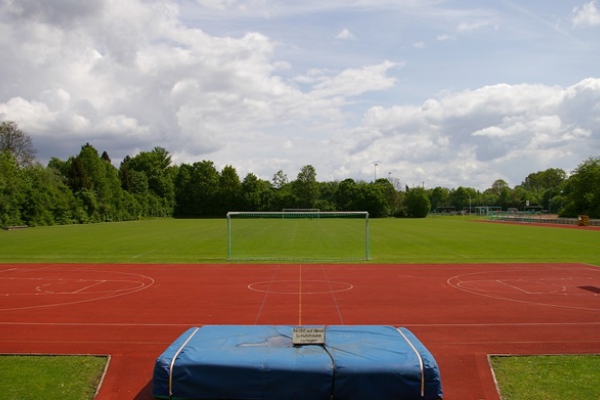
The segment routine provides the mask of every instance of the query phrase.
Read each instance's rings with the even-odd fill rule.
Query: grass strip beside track
[[[26,400],[50,399],[73,400],[93,399],[107,364],[107,357],[99,356],[48,356],[26,355],[0,355],[0,398]]]
[[[472,219],[461,217],[439,217],[420,219],[374,219],[370,221],[372,263],[408,264],[421,263],[521,263],[544,262],[582,263],[600,265],[600,253],[596,250],[600,239],[600,230],[584,230],[555,228],[526,225],[474,223]],[[225,218],[192,220],[156,219],[130,222],[44,227],[12,231],[0,231],[0,263],[30,262],[63,263],[204,263],[227,262],[227,224]]]
[[[597,376],[600,369],[600,355],[555,355],[551,356],[495,356],[490,358],[503,400],[532,400],[537,399],[552,400],[575,399],[597,399],[600,393],[600,381]]]

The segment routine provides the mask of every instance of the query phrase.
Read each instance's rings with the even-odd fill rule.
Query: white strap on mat
[[[177,351],[173,357],[170,365],[169,372],[169,397],[173,396],[172,387],[172,380],[174,365],[177,358],[181,352],[197,332],[200,328],[196,328],[192,334],[191,334]]]
[[[410,346],[414,352],[416,354],[419,361],[420,366],[421,380],[421,397],[425,397],[425,383],[424,368],[424,364],[422,358],[420,354],[414,346],[399,328],[395,329],[397,330]]]

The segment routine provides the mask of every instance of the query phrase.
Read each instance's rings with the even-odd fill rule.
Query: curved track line
[[[462,283],[473,282],[466,280],[460,280],[463,277],[478,275],[488,275],[496,273],[513,272],[535,271],[537,270],[520,268],[518,269],[513,269],[490,271],[472,273],[456,275],[450,278],[446,281],[448,285],[458,290],[478,296],[517,303],[556,308],[599,312],[600,308],[581,307],[540,302],[524,300],[489,294],[481,291],[465,288]],[[584,268],[600,273],[600,269]],[[570,295],[565,293],[565,296]]]
[[[104,292],[107,295],[94,298],[82,300],[63,302],[59,303],[29,306],[6,308],[0,309],[0,312],[5,311],[11,311],[46,308],[80,304],[103,300],[114,298],[131,294],[144,290],[152,286],[156,281],[152,278],[145,275],[133,273],[108,271],[85,269],[79,269],[78,272],[88,272],[103,273],[118,274],[134,276],[138,276],[142,278],[142,280],[148,280],[150,284],[144,284],[144,282],[135,280],[132,282],[139,282],[140,286],[133,289],[123,289]]]

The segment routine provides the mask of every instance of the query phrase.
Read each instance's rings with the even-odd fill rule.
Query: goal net
[[[228,260],[271,260],[294,261],[357,261],[370,259],[370,244],[368,212],[299,212],[231,212],[227,213],[228,233]]]

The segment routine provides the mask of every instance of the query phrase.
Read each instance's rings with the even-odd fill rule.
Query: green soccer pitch
[[[596,250],[600,239],[600,230],[568,229],[569,228],[479,222],[465,217],[439,217],[420,219],[369,219],[371,260],[361,263],[485,263],[574,262],[600,265],[600,253]],[[0,262],[123,263],[214,263],[227,262],[227,220],[223,219],[155,219],[130,222],[44,227],[39,227],[10,231],[0,231]]]

